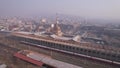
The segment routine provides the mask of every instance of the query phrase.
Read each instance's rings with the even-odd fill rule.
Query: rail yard
[[[9,35],[5,36],[1,35],[2,40],[0,41],[1,45],[0,43],[1,47],[0,45],[1,49],[1,52],[4,52],[0,54],[4,54],[2,55],[7,54],[8,54],[7,57],[11,59],[5,59],[7,60],[2,62],[9,64],[8,65],[8,67],[17,68],[19,68],[16,66],[19,66],[18,64],[20,64],[20,68],[21,67],[23,66],[27,68],[33,68],[33,67],[37,68],[38,67],[34,65],[24,61],[18,59],[14,57],[13,58],[13,54],[17,52],[17,51],[29,49],[28,50],[34,51],[45,54],[51,56],[55,59],[66,62],[76,65],[77,65],[84,68],[93,68],[94,65],[96,68],[118,68],[120,67],[116,65],[112,65],[108,63],[105,63],[93,60],[83,57],[73,55],[64,53],[57,51],[52,50],[50,49],[46,49],[42,47],[39,47],[33,46],[30,44],[26,44],[20,43],[22,42],[18,40],[14,40],[9,37],[7,36]],[[7,42],[5,43],[3,45],[3,42]],[[18,61],[20,62],[16,62],[16,60]],[[6,58],[5,56],[4,59]],[[11,62],[6,62],[9,61]],[[10,34],[9,36],[11,36]],[[3,59],[2,57],[1,59]]]

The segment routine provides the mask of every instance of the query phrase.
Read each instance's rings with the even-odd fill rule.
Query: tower
[[[52,27],[51,28],[51,32],[58,36],[62,36],[63,34],[61,30],[61,29],[58,24],[59,24],[58,17],[56,13],[56,23],[51,25]]]

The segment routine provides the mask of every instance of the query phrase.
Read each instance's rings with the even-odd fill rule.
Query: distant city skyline
[[[45,14],[52,14],[59,13],[64,14],[73,15],[89,18],[107,19],[120,19],[120,0],[0,0],[0,16],[38,16],[42,14],[44,15]]]

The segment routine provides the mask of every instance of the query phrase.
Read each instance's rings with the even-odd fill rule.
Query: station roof
[[[30,58],[44,63],[45,64],[52,66],[56,68],[82,68],[82,67],[71,64],[64,62],[53,59],[49,56],[48,56],[41,54],[32,52],[26,55],[26,56]]]

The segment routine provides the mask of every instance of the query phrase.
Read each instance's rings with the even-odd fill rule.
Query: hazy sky
[[[74,15],[86,17],[91,18],[95,18],[112,19],[120,19],[120,0],[0,0],[0,15],[3,16],[9,16],[14,15],[12,16],[17,15],[15,16],[19,15],[23,16],[38,15],[38,16],[43,13],[54,13],[55,15],[56,11],[58,13],[65,14]]]

